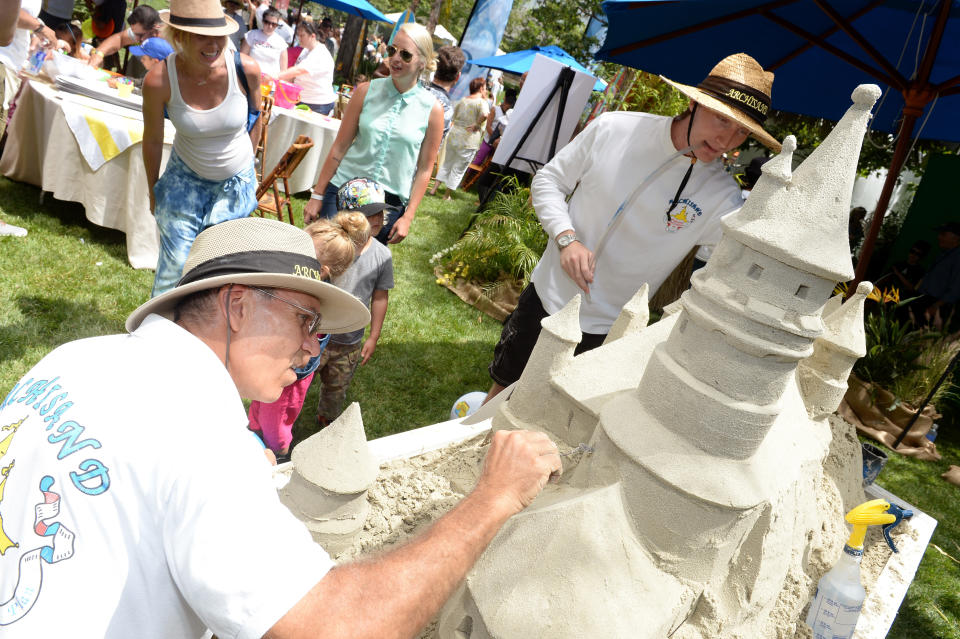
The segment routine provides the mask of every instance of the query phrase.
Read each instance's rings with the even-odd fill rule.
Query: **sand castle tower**
[[[558,329],[545,332],[530,362],[541,371],[555,371],[536,394],[531,378],[520,381],[529,388],[520,407],[516,390],[494,422],[496,427],[533,424],[572,444],[568,428],[574,415],[593,416],[592,454],[585,457],[563,485],[549,491],[506,526],[441,617],[440,636],[472,639],[522,637],[538,626],[543,636],[679,637],[764,636],[767,620],[785,583],[802,578],[810,542],[822,526],[815,487],[831,440],[825,421],[811,421],[797,382],[799,364],[816,353],[815,341],[823,334],[822,312],[837,281],[853,277],[847,234],[847,217],[862,137],[880,89],[868,84],[853,91],[853,105],[833,131],[796,171],[791,170],[795,139],[785,139],[782,153],[764,164],[763,175],[743,208],[724,221],[725,233],[706,268],[696,272],[679,311],[654,325],[574,359],[567,355],[570,309],[557,314]],[[598,374],[617,381],[642,371],[637,385],[605,398],[602,407],[590,402],[576,387],[578,360],[588,361]],[[856,351],[856,344],[830,340],[809,368],[837,378]],[[838,309],[847,322],[862,299]],[[633,361],[613,351],[635,349]],[[824,389],[810,387],[824,404]],[[615,358],[620,362],[615,368],[602,363]],[[603,578],[589,578],[601,566]]]
[[[836,411],[847,390],[847,381],[856,361],[866,355],[864,324],[864,301],[874,288],[870,282],[861,282],[852,297],[830,313],[824,308],[824,334],[814,342],[814,354],[799,364],[797,378],[809,416],[813,419],[822,418]]]
[[[367,492],[376,479],[378,467],[369,449],[364,431],[359,404],[354,402],[330,425],[297,445],[292,454],[293,473],[289,482],[280,492],[280,499],[309,529],[314,539],[333,555],[349,546],[362,527],[369,511]]]

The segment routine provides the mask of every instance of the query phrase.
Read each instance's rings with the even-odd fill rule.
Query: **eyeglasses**
[[[304,312],[306,316],[301,318],[304,327],[309,335],[313,335],[318,333],[322,319],[322,315],[277,295],[259,287],[251,286],[249,288],[257,291],[262,294],[285,303]]]
[[[280,22],[263,21],[263,25],[265,26],[278,27],[279,23]]]
[[[388,57],[392,57],[398,54],[403,62],[409,63],[413,58],[414,54],[411,52],[404,49],[400,49],[390,44],[387,48]]]

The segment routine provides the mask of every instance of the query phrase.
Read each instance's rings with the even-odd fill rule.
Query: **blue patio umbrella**
[[[565,51],[558,47],[550,45],[542,47],[536,46],[529,49],[497,56],[491,56],[469,60],[469,64],[502,70],[510,73],[521,74],[530,69],[536,55],[540,54],[558,61],[567,66],[595,77],[594,73],[584,67]],[[606,87],[606,83],[598,78],[593,90],[602,92]]]
[[[888,175],[857,265],[857,281],[863,276],[894,185],[915,137],[960,142],[960,120],[956,117],[960,103],[960,0],[657,0],[607,0],[603,5],[609,24],[606,40],[595,57],[663,75],[673,80],[695,86],[705,78],[713,64],[728,55],[745,51],[775,75],[772,99],[774,109],[837,120],[849,105],[852,88],[863,83],[877,83],[884,91],[871,128],[896,134],[897,141]]]
[[[311,0],[311,1],[352,15],[356,15],[368,20],[375,20],[393,24],[382,12],[366,0]]]

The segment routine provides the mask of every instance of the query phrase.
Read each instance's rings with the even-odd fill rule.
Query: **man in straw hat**
[[[241,397],[271,402],[297,377],[293,370],[319,351],[315,333],[353,331],[370,321],[362,302],[318,278],[321,269],[308,234],[276,220],[246,218],[216,225],[197,236],[178,286],[138,307],[125,322],[130,334],[84,339],[61,346],[38,363],[0,402],[0,513],[0,592],[6,602],[0,609],[4,637],[200,637],[207,627],[221,637],[413,636],[436,612],[504,522],[531,502],[561,463],[555,446],[541,433],[500,431],[493,439],[476,489],[419,538],[374,560],[337,566],[279,501],[260,445],[249,432]]]
[[[533,273],[530,285],[522,292],[516,309],[506,321],[489,370],[494,382],[488,400],[518,379],[538,339],[541,319],[560,310],[578,293],[582,294],[580,321],[583,334],[577,353],[600,345],[623,306],[646,281],[652,296],[693,247],[716,244],[721,235],[720,218],[743,204],[739,188],[718,161],[725,152],[740,146],[750,134],[772,149],[779,150],[779,143],[761,127],[769,110],[773,76],[748,55],[741,53],[722,59],[697,88],[665,80],[690,98],[688,110],[674,119],[643,113],[618,112],[601,115],[535,175],[531,188],[533,206],[551,241]],[[616,219],[615,232],[607,231]]]

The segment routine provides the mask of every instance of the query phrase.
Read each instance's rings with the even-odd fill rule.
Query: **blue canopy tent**
[[[898,136],[887,178],[862,249],[856,280],[862,279],[894,185],[915,137],[960,142],[960,121],[956,116],[960,103],[960,0],[766,0],[609,0],[602,4],[609,23],[607,38],[595,57],[663,75],[677,81],[695,85],[705,77],[714,63],[726,56],[743,50],[775,74],[773,108],[838,121],[847,107],[852,89],[862,83],[878,83],[884,91],[871,127]]]
[[[546,56],[574,69],[595,77],[594,73],[584,67],[575,59],[562,49],[555,46],[549,45],[544,47],[536,46],[529,49],[497,56],[491,56],[469,60],[468,64],[502,70],[510,73],[521,74],[530,69],[537,54]],[[603,91],[607,84],[598,78],[593,91]]]
[[[378,9],[366,0],[311,0],[311,1],[348,14],[359,16],[365,19],[380,21],[393,24],[393,21],[388,18]]]

